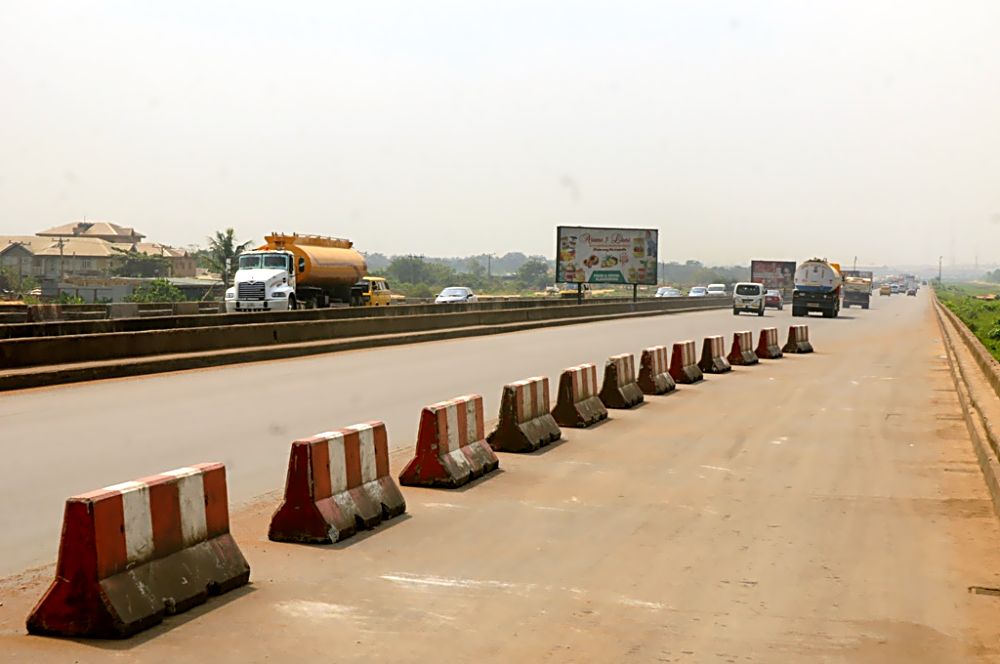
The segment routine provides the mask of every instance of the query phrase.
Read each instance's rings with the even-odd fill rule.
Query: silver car
[[[471,303],[478,302],[478,299],[471,289],[464,287],[447,287],[439,294],[435,300],[435,304],[458,303]]]

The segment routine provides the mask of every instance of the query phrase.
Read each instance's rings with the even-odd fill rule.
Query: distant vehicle
[[[690,297],[702,297],[706,296],[708,291],[706,287],[696,286],[689,289],[687,296]]]
[[[749,311],[755,313],[759,316],[763,316],[765,311],[765,290],[762,284],[746,282],[736,283],[734,288],[733,303],[733,314],[738,315],[744,311]]]
[[[707,287],[707,295],[712,296],[727,296],[726,287],[724,284],[709,284]]]
[[[565,283],[559,285],[559,295],[564,298],[577,297],[578,293],[578,287],[582,287],[582,293],[585,298],[593,296],[591,284],[585,283],[580,284],[574,283]]]
[[[921,285],[925,286],[927,285],[927,281],[925,280],[924,279],[921,283]]]
[[[891,296],[892,292],[892,286],[888,284],[884,284],[879,288],[880,296]]]
[[[848,308],[853,305],[858,305],[863,309],[869,309],[870,303],[870,295],[872,287],[871,279],[866,277],[854,276],[848,276],[844,278],[843,293],[843,307]]]
[[[907,289],[906,294],[908,296],[916,296],[917,294],[917,289],[914,287],[910,287],[912,288]]]
[[[233,285],[225,293],[226,312],[292,310],[302,306],[307,308],[326,307],[335,302],[351,304],[355,284],[367,273],[366,261],[349,240],[312,235],[284,234],[273,234],[265,237],[266,244],[254,250],[243,252],[239,257]]]
[[[41,288],[36,288],[31,290],[31,291],[27,294],[34,297],[40,297],[42,296],[42,292]]]
[[[478,302],[478,297],[474,294],[472,290],[466,287],[447,287],[439,294],[435,300],[435,304],[456,303],[471,303]]]
[[[765,303],[765,307],[775,308],[779,310],[783,310],[783,296],[780,290],[771,289],[766,291],[764,299]]]
[[[830,262],[821,258],[813,258],[800,264],[796,271],[792,307],[792,316],[806,316],[813,311],[820,311],[824,317],[838,317],[840,308],[842,280],[839,264]]]
[[[891,294],[898,294],[901,292],[899,284],[891,284],[890,289],[891,287]]]
[[[656,290],[655,297],[660,298],[666,298],[681,297],[681,291],[675,288],[671,287],[661,287]]]
[[[384,278],[367,276],[363,278],[352,286],[351,291],[351,304],[354,306],[387,306],[391,303],[392,295],[388,282]]]

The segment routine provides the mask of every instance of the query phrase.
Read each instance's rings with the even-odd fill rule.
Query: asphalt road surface
[[[253,568],[253,584],[124,642],[74,642],[25,636],[23,619],[51,575],[50,567],[0,583],[0,651],[15,661],[194,661],[240,662],[338,659],[343,661],[984,662],[1000,659],[995,627],[1000,619],[1000,532],[964,426],[932,312],[922,296],[875,298],[871,311],[851,310],[838,320],[808,319],[817,353],[742,368],[648,403],[589,430],[564,430],[564,442],[532,455],[501,455],[502,471],[461,490],[404,489],[409,513],[369,533],[326,548],[269,543],[265,533],[276,495],[283,481],[290,439],[376,417],[388,422],[392,447],[410,448],[421,405],[469,392],[484,393],[488,415],[496,412],[502,383],[540,373],[555,377],[562,367],[660,343],[791,322],[788,312],[736,319],[727,311],[655,317],[39,390],[0,396],[5,497],[0,512],[4,574],[53,560],[65,495],[201,460],[223,460],[229,467],[235,534]],[[407,460],[404,448],[393,455],[394,472]]]

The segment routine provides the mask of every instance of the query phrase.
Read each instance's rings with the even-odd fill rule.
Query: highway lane
[[[0,442],[4,460],[0,475],[7,497],[0,506],[0,577],[54,560],[63,501],[68,495],[200,461],[225,461],[229,472],[232,501],[239,504],[282,485],[290,440],[375,418],[387,422],[392,447],[412,446],[421,406],[467,393],[483,393],[487,414],[497,413],[502,384],[534,375],[548,375],[554,387],[560,369],[583,362],[601,363],[609,355],[689,338],[700,340],[703,336],[778,324],[783,336],[791,315],[788,307],[782,312],[768,311],[766,317],[712,311],[563,327],[484,337],[334,354],[138,378],[70,385],[0,395]],[[861,334],[880,319],[877,309],[890,303],[874,299],[876,309],[865,313],[855,309],[838,320],[809,319],[820,345],[845,335]]]
[[[44,586],[44,575],[7,594],[0,610],[0,649],[18,660],[100,662],[115,656],[137,662],[202,662],[207,651],[220,662],[324,659],[336,651],[338,661],[739,662],[990,662],[1000,657],[994,634],[1000,611],[996,597],[968,592],[968,586],[1000,586],[1000,531],[966,433],[932,314],[924,297],[876,300],[878,308],[835,321],[809,320],[818,352],[744,369],[659,398],[590,430],[565,430],[565,442],[535,455],[501,455],[504,471],[460,491],[405,489],[409,515],[361,537],[330,547],[279,546],[263,538],[274,499],[253,503],[237,513],[233,530],[253,567],[253,588],[213,602],[126,642],[79,643],[25,637],[21,620]],[[543,350],[524,349],[535,362],[558,367],[568,362],[562,353],[599,355],[652,343],[645,335],[693,336],[731,327],[732,317],[701,314],[581,329],[574,345],[553,337]],[[458,357],[411,391],[418,399],[428,387],[479,384],[471,373],[524,371],[501,354],[475,358],[470,351],[522,349],[515,339],[540,337],[522,333],[466,346],[464,342],[412,348],[440,362],[443,348]],[[203,373],[208,378],[274,370],[260,366]],[[343,356],[295,361],[306,364],[349,361]],[[392,460],[397,471],[406,456],[400,449]]]

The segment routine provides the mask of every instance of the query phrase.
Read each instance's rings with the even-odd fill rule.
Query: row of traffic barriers
[[[124,638],[161,622],[165,615],[179,613],[249,582],[250,567],[230,532],[226,470],[222,463],[203,463],[73,496],[66,501],[55,578],[27,618],[28,633],[76,637]],[[550,406],[548,377],[533,377],[503,387],[498,422],[487,435],[482,396],[469,395],[430,405],[422,409],[414,455],[398,476],[400,485],[455,488],[500,467],[496,452],[529,452],[561,439],[561,427],[587,427],[608,418],[608,409],[629,409],[643,402],[646,395],[663,395],[702,379],[704,373],[718,374],[790,353],[812,353],[807,325],[792,325],[785,345],[779,348],[777,328],[764,328],[754,348],[751,332],[736,332],[727,355],[721,335],[704,338],[700,360],[693,340],[643,349],[637,373],[631,353],[609,357],[599,386],[596,364],[582,364],[561,372],[555,406]],[[390,473],[388,436],[384,423],[375,420],[292,442],[283,500],[271,518],[268,537],[276,542],[333,543],[406,512],[405,498]]]

